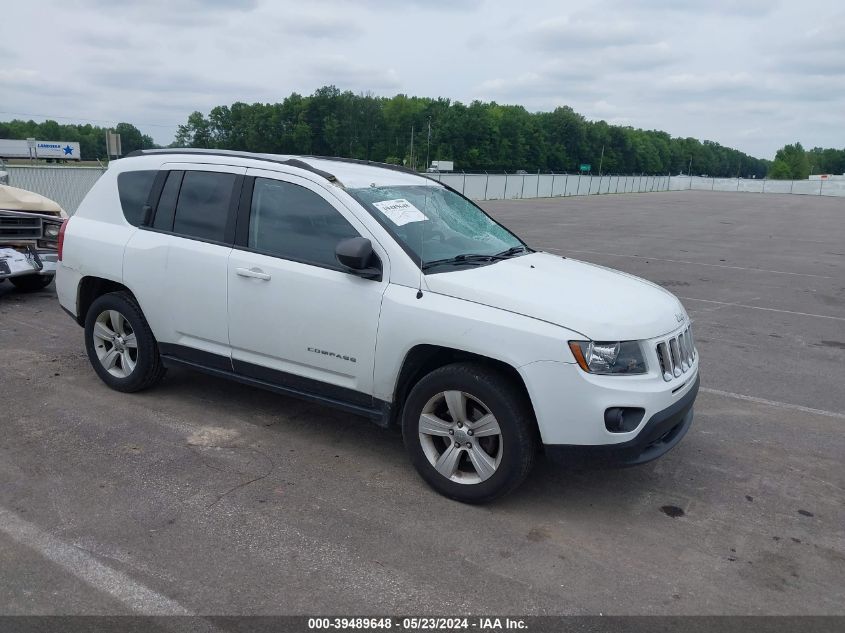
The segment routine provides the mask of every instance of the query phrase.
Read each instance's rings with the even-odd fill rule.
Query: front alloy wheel
[[[524,480],[533,464],[537,443],[537,430],[532,408],[520,379],[516,373],[478,362],[461,362],[441,367],[424,376],[413,386],[403,404],[402,419],[403,438],[411,460],[417,470],[430,486],[445,496],[467,503],[484,503],[509,492]]]
[[[431,465],[443,476],[454,482],[465,484],[475,484],[489,479],[496,471],[501,461],[503,445],[498,421],[485,404],[471,395],[461,391],[451,390],[438,393],[427,402],[419,419],[419,437],[422,448]]]

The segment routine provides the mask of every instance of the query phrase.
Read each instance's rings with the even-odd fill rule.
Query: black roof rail
[[[289,159],[273,158],[266,154],[259,154],[229,150],[222,150],[191,148],[164,148],[160,149],[135,150],[125,156],[130,157],[148,155],[162,155],[175,154],[225,156],[229,156],[269,162],[291,166],[311,172],[322,177],[331,182],[339,182],[336,176],[329,172],[316,168],[301,160],[294,158]]]
[[[310,155],[304,155],[303,158],[311,158],[371,166],[400,172],[413,175],[436,182],[445,188],[456,193],[461,193],[439,180],[425,174],[401,165],[372,161],[365,159],[358,159],[342,157],[334,157]]]
[[[289,159],[284,161],[279,161],[279,163],[303,169],[324,177],[327,180],[331,182],[339,182],[336,176],[329,172],[316,168],[301,160],[295,159]]]
[[[376,161],[372,161],[367,159],[359,159],[343,157],[308,155],[303,155],[302,158],[310,158],[355,164],[370,166],[417,175],[424,177],[422,174],[404,166],[390,163],[384,163]]]

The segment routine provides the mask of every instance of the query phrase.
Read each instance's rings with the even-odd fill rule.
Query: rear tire
[[[23,292],[35,292],[47,287],[54,279],[54,275],[24,275],[26,276],[12,277],[10,279],[11,283],[19,290]]]
[[[485,503],[510,492],[523,482],[533,466],[537,445],[536,425],[530,403],[522,390],[507,375],[479,363],[458,363],[439,368],[425,376],[413,387],[404,404],[402,418],[403,438],[412,462],[419,473],[432,488],[447,497],[466,503]]]
[[[164,375],[166,370],[162,364],[157,343],[141,310],[132,296],[124,292],[104,294],[94,300],[87,313],[85,323],[85,343],[89,359],[95,371],[104,383],[113,389],[124,392],[135,392],[154,386]]]

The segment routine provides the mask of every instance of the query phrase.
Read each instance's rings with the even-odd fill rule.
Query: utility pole
[[[429,115],[428,120],[427,148],[426,155],[425,169],[428,169],[430,164],[429,160],[430,158],[430,152],[431,130],[431,118]]]
[[[411,169],[415,171],[414,158],[414,125],[412,122],[411,136],[410,157]]]
[[[690,191],[692,188],[692,180],[691,165],[693,159],[691,155],[688,168],[689,186]]]
[[[599,175],[601,179],[602,171],[603,156],[604,154],[605,146],[603,145],[602,147],[600,159],[599,168]]]

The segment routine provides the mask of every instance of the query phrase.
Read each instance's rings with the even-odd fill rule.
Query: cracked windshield
[[[415,186],[371,187],[347,190],[378,219],[422,262],[425,269],[434,271],[442,266],[453,265],[457,263],[478,265],[495,261],[491,256],[513,256],[525,252],[521,241],[465,198],[438,185],[421,185]]]

